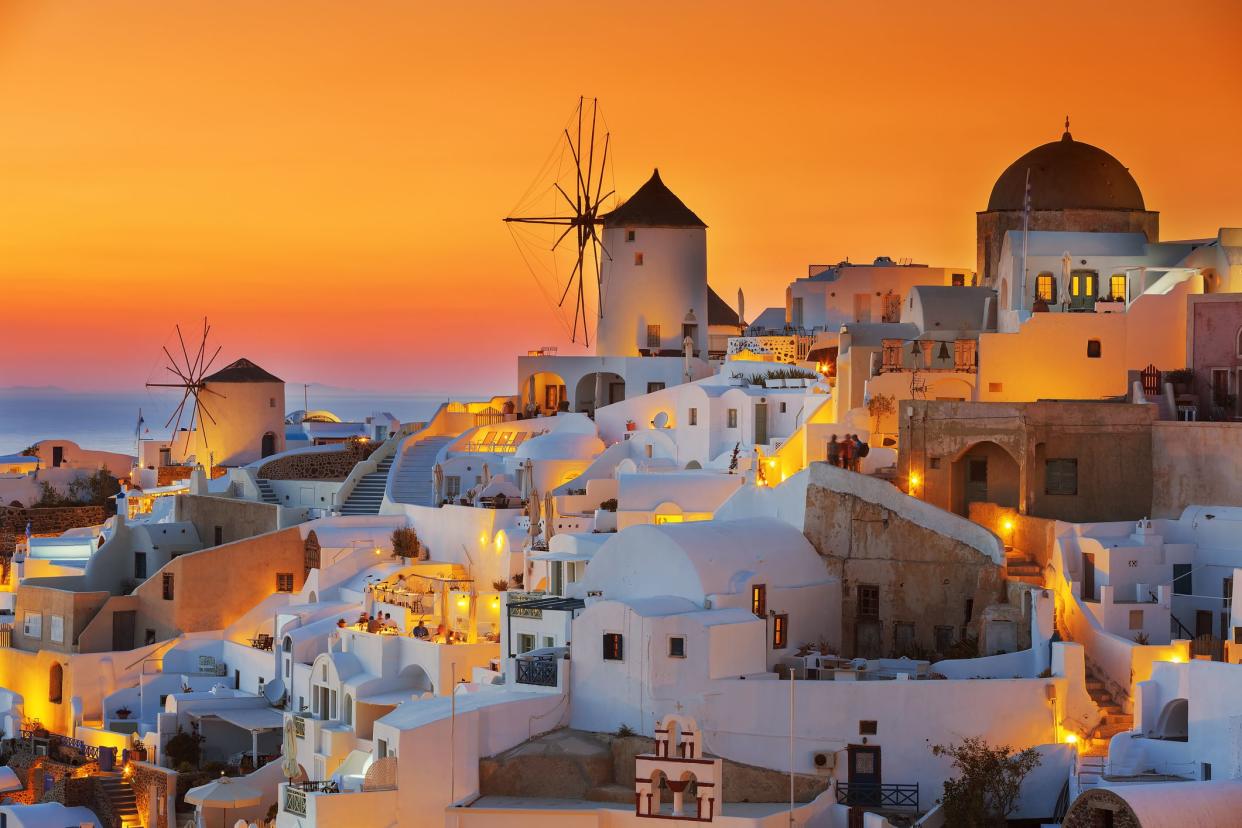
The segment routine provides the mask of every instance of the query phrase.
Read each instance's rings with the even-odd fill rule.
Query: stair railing
[[[367,459],[357,463],[343,482],[334,497],[333,508],[337,511],[343,508],[359,482],[367,475],[377,472],[381,463],[394,455],[404,440],[416,431],[417,423],[405,423],[388,437]]]

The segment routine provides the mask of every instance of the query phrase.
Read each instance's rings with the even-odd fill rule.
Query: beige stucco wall
[[[31,579],[19,586],[16,595],[16,612],[12,643],[17,648],[30,651],[44,649],[66,653],[71,652],[81,633],[109,597],[109,592],[72,592],[81,578],[63,578]],[[28,612],[42,612],[41,637],[35,638],[24,634],[24,620]],[[63,642],[51,641],[51,615],[57,615],[64,619]]]
[[[1152,438],[1153,489],[1152,514],[1156,517],[1177,517],[1188,505],[1242,506],[1242,477],[1238,474],[1242,465],[1242,423],[1214,422],[1196,422],[1190,423],[1162,421],[1153,424]]]
[[[279,507],[272,504],[232,498],[185,494],[177,496],[175,507],[175,520],[189,522],[194,525],[202,544],[215,545],[215,527],[221,527],[223,544],[274,531],[279,527]]]

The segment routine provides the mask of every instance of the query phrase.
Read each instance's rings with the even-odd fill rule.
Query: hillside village
[[[516,357],[512,383],[489,398],[444,403],[423,423],[382,413],[351,423],[328,411],[289,410],[285,384],[255,353],[193,378],[212,420],[140,441],[131,457],[51,438],[1,460],[0,717],[6,761],[0,817],[16,825],[170,828],[183,825],[348,828],[519,825],[613,828],[656,818],[727,826],[953,826],[943,798],[956,769],[939,747],[976,739],[1035,757],[1007,814],[1009,825],[1148,826],[1236,824],[1242,801],[1242,618],[1234,607],[1242,566],[1242,228],[1206,228],[1203,239],[1166,239],[1134,176],[1112,155],[1070,134],[1070,130],[1012,162],[977,215],[977,261],[944,265],[891,258],[813,266],[787,283],[785,306],[747,311],[708,277],[707,223],[665,169],[601,218],[605,306],[590,356],[537,348]],[[108,468],[120,481],[107,506],[48,506],[43,495]]]

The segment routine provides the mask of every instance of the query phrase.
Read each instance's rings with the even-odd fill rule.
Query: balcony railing
[[[516,664],[516,683],[521,684],[546,687],[556,687],[558,671],[557,659],[552,658],[518,658]]]
[[[296,788],[292,785],[288,785],[285,790],[284,811],[292,815],[305,817],[307,812],[306,805],[306,793]]]
[[[885,808],[906,808],[918,810],[919,804],[919,787],[917,783],[909,784],[839,783],[836,792],[837,803],[851,806]]]

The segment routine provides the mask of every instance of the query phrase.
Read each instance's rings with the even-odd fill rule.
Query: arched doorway
[[[261,457],[266,458],[276,453],[276,438],[275,434],[271,432],[267,432],[262,436]]]
[[[1013,508],[1019,507],[1020,483],[1020,474],[1018,462],[1008,451],[992,441],[983,441],[972,445],[959,454],[951,469],[952,509],[959,515],[968,516],[970,502],[989,502]]]
[[[63,690],[63,666],[58,662],[54,662],[51,666],[49,672],[49,687],[48,694],[49,702],[59,704],[62,702]]]
[[[621,376],[613,372],[595,372],[584,375],[578,382],[576,388],[574,411],[593,415],[598,408],[625,400],[625,381]]]
[[[311,570],[320,568],[321,560],[321,546],[314,530],[310,530],[304,543],[304,575],[309,576]]]
[[[524,385],[522,412],[524,416],[551,416],[561,409],[562,403],[569,404],[564,379],[555,373],[543,371],[531,375]]]

